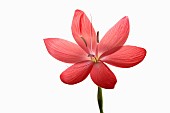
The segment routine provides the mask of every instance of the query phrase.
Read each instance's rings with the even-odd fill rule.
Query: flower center
[[[96,56],[92,54],[89,54],[88,57],[90,57],[92,62],[93,62],[97,63],[99,60],[100,59]]]

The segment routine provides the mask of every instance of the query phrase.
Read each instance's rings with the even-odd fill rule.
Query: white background
[[[104,113],[170,113],[170,71],[169,67],[170,59],[169,51],[170,45],[170,15],[169,11],[170,9],[168,0],[143,0],[139,1],[135,0],[120,0],[100,1],[95,0],[87,1],[70,0],[65,1],[49,0],[1,0],[0,3],[0,113],[82,113],[99,113],[96,97],[97,87],[91,80],[89,77],[84,81],[76,85],[70,86],[61,82],[59,77],[61,72],[65,70],[69,65],[56,60],[49,55],[45,47],[43,40],[44,38],[53,37],[62,38],[74,42],[71,32],[71,25],[73,14],[76,9],[81,9],[86,13],[89,18],[92,14],[92,21],[95,29],[100,31],[100,40],[110,27],[111,27],[120,19],[125,16],[128,16],[130,20],[130,34],[126,45],[134,45],[145,48],[148,51],[146,57],[142,63],[132,68],[128,68],[126,69],[109,66],[116,76],[118,81],[114,90],[103,90],[104,102]]]

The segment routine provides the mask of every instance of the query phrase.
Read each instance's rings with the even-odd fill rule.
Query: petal
[[[108,89],[110,89],[114,88],[115,84],[116,84],[117,80],[113,72],[102,62],[99,62],[95,64],[94,65],[90,73],[92,79],[94,83],[100,87]]]
[[[63,62],[70,63],[74,63],[82,61],[89,59],[87,53],[77,45],[73,43],[66,40],[61,39],[57,38],[46,38],[48,39],[44,39],[44,42],[49,53],[49,54],[58,60],[62,61]]]
[[[119,49],[126,41],[128,37],[129,31],[129,20],[127,16],[125,16],[125,17],[118,21],[104,36],[100,42],[98,46],[99,51],[99,55],[104,54],[101,56],[104,56],[112,53]]]
[[[95,31],[92,25],[92,24],[84,12],[80,10],[76,10],[74,14],[73,20],[72,23],[72,33],[75,40],[78,44],[81,47],[89,54],[93,52],[95,52],[97,44],[97,40]]]
[[[63,72],[62,73],[60,76],[61,81],[67,84],[71,84],[70,85],[78,83],[82,81],[87,77],[91,70],[93,66],[93,62],[89,61],[82,61],[84,62],[80,62],[75,64],[68,68]]]
[[[143,60],[146,55],[146,50],[143,48],[138,47],[134,46],[123,46],[123,47],[119,49],[119,50],[112,54],[104,57],[100,59],[103,61],[107,63],[118,67],[127,68],[134,66],[138,64]]]

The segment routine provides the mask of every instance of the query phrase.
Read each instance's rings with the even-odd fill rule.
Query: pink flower
[[[141,62],[144,58],[146,54],[146,50],[143,48],[129,45],[123,46],[126,41],[128,37],[129,31],[129,20],[127,16],[124,17],[115,24],[104,36],[101,40],[100,43],[97,43],[97,38],[96,33],[91,23],[88,18],[84,12],[80,10],[76,10],[73,18],[72,25],[72,34],[77,44],[75,44],[66,40],[59,38],[50,38],[44,39],[45,44],[49,54],[58,60],[68,63],[76,63],[71,66],[61,73],[60,77],[61,81],[67,84],[74,84],[78,83],[82,81],[90,74],[92,80],[97,86],[108,89],[114,88],[115,84],[116,84],[117,80],[114,74],[108,67],[104,62],[118,67],[127,68],[134,66]]]

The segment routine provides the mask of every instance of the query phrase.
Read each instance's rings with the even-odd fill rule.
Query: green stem
[[[98,102],[100,113],[104,113],[103,110],[103,103],[102,90],[99,86],[98,88],[98,91],[97,96]]]

